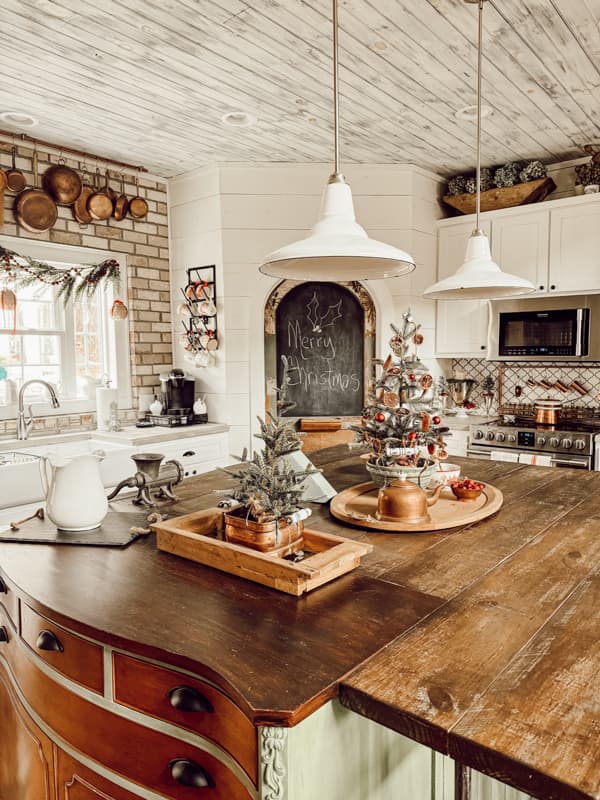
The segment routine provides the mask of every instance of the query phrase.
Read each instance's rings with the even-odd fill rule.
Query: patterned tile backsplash
[[[574,407],[579,408],[598,409],[600,405],[600,362],[577,363],[573,362],[517,362],[513,363],[487,361],[483,359],[453,359],[452,364],[452,373],[461,370],[466,378],[474,379],[476,383],[470,398],[478,407],[482,406],[482,384],[485,377],[491,376],[495,383],[494,401],[491,413],[497,413],[500,406],[518,404],[533,405],[537,399],[550,396],[560,398],[566,401],[565,408]],[[528,381],[538,384],[543,381],[551,385],[559,381],[568,388],[574,380],[587,390],[587,394],[583,395],[572,389],[565,393],[556,388],[546,388],[542,386],[529,386]],[[521,395],[514,394],[516,387],[521,387]]]
[[[74,433],[96,429],[96,413],[83,413],[81,414],[71,414],[35,417],[31,435],[55,434],[67,432]],[[0,439],[11,439],[16,437],[16,420],[0,421]],[[119,419],[123,425],[132,425],[137,421],[138,415],[134,409],[119,410]]]

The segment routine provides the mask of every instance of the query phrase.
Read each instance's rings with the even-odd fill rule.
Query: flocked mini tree
[[[361,426],[352,426],[357,434],[357,441],[371,449],[370,463],[386,467],[395,465],[414,467],[420,467],[427,463],[425,459],[438,460],[448,457],[442,434],[448,429],[440,427],[441,419],[433,412],[434,390],[434,379],[418,356],[418,349],[424,340],[420,327],[414,320],[410,311],[404,313],[400,327],[392,326],[393,335],[389,343],[391,352],[384,361],[375,358],[375,363],[381,370],[375,383],[374,394],[370,396],[363,412]]]
[[[245,465],[238,470],[226,469],[224,471],[239,482],[233,491],[228,490],[227,494],[247,507],[249,517],[260,523],[273,521],[293,514],[300,509],[306,478],[320,471],[309,464],[305,469],[298,469],[283,457],[301,448],[301,443],[292,421],[282,421],[279,416],[282,412],[293,408],[295,404],[287,400],[287,390],[289,385],[288,366],[287,359],[283,358],[284,362],[282,385],[278,389],[277,416],[267,413],[267,420],[258,417],[261,432],[254,435],[264,441],[264,450],[255,452],[252,459],[248,461],[246,450],[239,460]]]

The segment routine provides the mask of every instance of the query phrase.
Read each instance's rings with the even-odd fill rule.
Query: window
[[[119,388],[119,407],[129,407],[131,403],[126,321],[114,322],[109,315],[113,298],[110,287],[100,287],[91,299],[70,300],[65,307],[62,300],[57,298],[58,288],[35,282],[32,286],[18,290],[16,321],[12,311],[0,311],[0,364],[6,377],[0,381],[0,418],[9,418],[15,415],[18,392],[23,383],[34,378],[43,379],[56,387],[61,405],[54,413],[84,412],[95,410],[95,390],[106,374]],[[42,259],[67,269],[75,264],[95,263],[110,254],[62,247],[51,251],[53,258]],[[42,414],[51,413],[46,391],[42,386],[33,384],[27,391],[26,403],[46,403],[46,408],[37,411]],[[18,252],[26,252],[22,242],[13,240],[5,245]],[[58,260],[57,256],[69,255],[69,261]],[[31,255],[42,258],[37,251]]]

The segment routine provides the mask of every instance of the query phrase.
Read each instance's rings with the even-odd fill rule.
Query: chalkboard
[[[359,302],[350,291],[335,283],[307,282],[291,289],[282,299],[276,311],[277,385],[281,386],[283,369],[282,354],[288,358],[290,383],[287,398],[297,404],[285,414],[289,416],[347,416],[360,414],[364,404],[363,374],[364,364],[364,311]]]

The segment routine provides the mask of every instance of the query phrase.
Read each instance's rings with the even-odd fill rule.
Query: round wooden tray
[[[342,492],[332,499],[330,509],[333,516],[342,521],[360,527],[389,532],[430,532],[467,525],[485,518],[496,512],[503,504],[503,494],[490,484],[486,484],[482,494],[474,501],[458,501],[449,487],[444,487],[437,502],[428,509],[430,520],[424,523],[416,524],[379,520],[375,517],[379,489],[370,481],[353,486]]]

